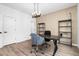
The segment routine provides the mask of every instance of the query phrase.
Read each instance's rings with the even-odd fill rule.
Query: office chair
[[[35,52],[36,56],[38,51],[38,46],[44,44],[45,41],[44,38],[34,33],[31,33],[32,41],[32,45],[35,45],[36,46],[35,51],[36,49],[36,54]]]

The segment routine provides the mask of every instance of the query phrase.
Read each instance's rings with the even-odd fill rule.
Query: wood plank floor
[[[27,41],[19,43],[16,43],[5,46],[2,48],[0,48],[0,55],[3,56],[23,56],[27,55],[28,57],[28,52],[29,54],[32,48],[31,45],[31,40],[27,40]]]
[[[18,43],[16,45],[16,43],[5,46],[2,48],[0,48],[0,56],[35,56],[35,54],[34,53],[30,53],[30,52],[32,49],[31,43],[32,44],[31,40],[28,40],[20,43]],[[58,48],[59,48],[56,54],[56,56],[79,56],[79,49],[76,47],[72,47],[60,44],[58,44]],[[46,53],[43,55],[48,56],[51,56],[53,51],[53,43],[51,42],[50,44],[52,45],[47,49],[43,52]],[[44,56],[41,54],[39,53],[40,56]]]

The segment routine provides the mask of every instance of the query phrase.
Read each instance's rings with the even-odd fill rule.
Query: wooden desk
[[[54,46],[54,51],[52,56],[54,56],[58,49],[57,42],[59,40],[59,36],[51,35],[51,36],[39,35],[41,36],[48,39],[53,40]]]

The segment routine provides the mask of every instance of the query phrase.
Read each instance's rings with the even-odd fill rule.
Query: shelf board
[[[60,31],[62,33],[70,33],[72,32],[68,32]]]
[[[39,25],[42,24],[46,24],[44,23],[38,23]]]
[[[72,20],[70,19],[66,20],[62,20],[58,22],[68,22]]]
[[[46,28],[44,27],[37,27],[40,28]]]
[[[38,31],[41,32],[45,32],[43,31]]]
[[[73,27],[71,26],[58,26],[61,27]]]
[[[61,38],[72,39],[69,37],[59,37]]]

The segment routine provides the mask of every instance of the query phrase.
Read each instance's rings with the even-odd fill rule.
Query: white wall
[[[78,47],[79,49],[79,4],[77,4],[77,37]]]
[[[35,19],[33,19],[31,15],[23,13],[19,11],[8,7],[3,5],[0,5],[0,14],[3,16],[8,16],[12,17],[16,19],[16,40],[15,38],[16,42],[19,42],[30,39],[30,33],[32,32],[36,32],[36,27],[35,29],[36,26],[35,21],[36,23]]]

